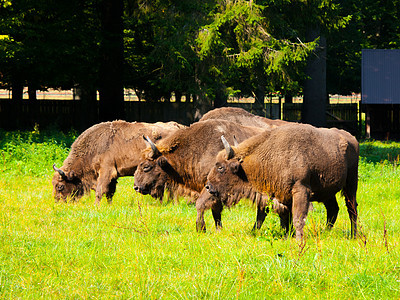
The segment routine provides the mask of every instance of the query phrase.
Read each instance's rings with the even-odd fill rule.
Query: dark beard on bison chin
[[[238,203],[243,196],[242,197],[241,193],[235,192],[231,193],[228,193],[227,195],[222,201],[225,206],[229,208],[234,205]]]
[[[225,206],[229,208],[230,207],[237,204],[240,200],[246,198],[251,200],[254,202],[256,198],[257,192],[251,188],[247,187],[243,187],[245,188],[241,188],[233,190],[232,192],[227,194],[227,195],[222,201]]]
[[[151,196],[156,199],[159,200],[161,200],[163,198],[164,190],[165,189],[157,189],[153,192],[151,192]]]

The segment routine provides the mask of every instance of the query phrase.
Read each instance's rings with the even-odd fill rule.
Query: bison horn
[[[159,150],[158,149],[154,143],[152,142],[148,136],[145,136],[143,135],[144,140],[148,143],[149,143],[150,147],[151,147],[152,153],[151,157],[159,156],[160,154]]]
[[[231,147],[228,142],[222,134],[221,139],[223,144],[225,148],[227,155],[227,159],[231,159],[233,157],[234,153],[233,149]]]
[[[55,164],[53,164],[53,167],[54,171],[58,172],[63,178],[67,178],[66,174],[65,173],[65,172],[58,168],[57,168]]]

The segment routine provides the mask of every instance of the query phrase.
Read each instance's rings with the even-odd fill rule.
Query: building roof
[[[396,49],[395,50],[381,49],[363,49],[362,52],[362,104],[400,104],[400,50]]]

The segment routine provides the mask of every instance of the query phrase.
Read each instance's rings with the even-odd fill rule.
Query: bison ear
[[[156,160],[158,161],[156,161],[159,166],[164,169],[168,167],[169,165],[169,163],[167,159],[163,156],[160,157]]]
[[[231,163],[230,161],[229,167],[232,173],[237,174],[239,171],[241,167],[241,165],[239,161],[232,161]]]

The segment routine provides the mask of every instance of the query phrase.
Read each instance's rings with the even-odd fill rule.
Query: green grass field
[[[337,222],[331,231],[325,229],[325,208],[317,203],[307,219],[305,243],[300,244],[293,238],[285,239],[277,215],[269,214],[260,232],[250,232],[256,216],[255,208],[249,203],[243,202],[233,208],[223,212],[224,229],[220,232],[215,231],[210,211],[206,213],[207,234],[197,234],[195,228],[196,208],[182,200],[178,203],[160,203],[150,197],[137,194],[133,188],[133,178],[120,178],[112,206],[103,201],[100,207],[94,206],[94,194],[83,198],[77,203],[55,203],[51,194],[52,163],[60,166],[68,154],[69,147],[78,134],[73,132],[66,135],[59,132],[0,132],[0,299],[111,299],[313,299],[400,299],[400,170],[399,165],[400,143],[374,141],[361,143],[358,199],[359,207],[359,237],[354,240],[350,239],[350,224],[343,198],[338,195],[340,210]]]

